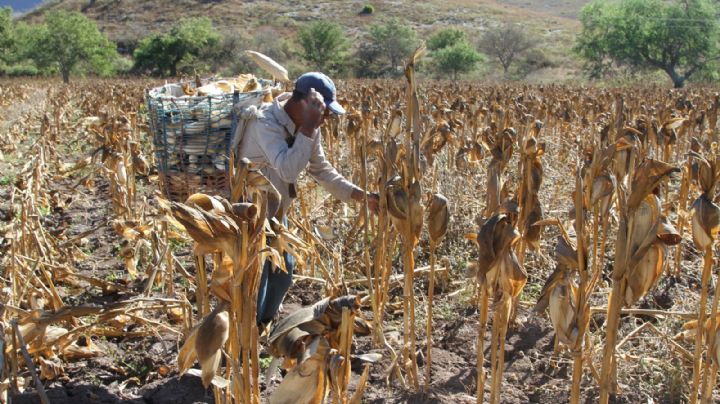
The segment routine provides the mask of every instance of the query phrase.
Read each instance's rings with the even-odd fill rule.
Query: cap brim
[[[342,115],[346,113],[345,109],[336,101],[330,102],[332,103],[327,104],[327,108],[329,108],[331,112],[336,113],[334,114]]]

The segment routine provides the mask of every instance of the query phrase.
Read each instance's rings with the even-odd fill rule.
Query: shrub
[[[135,64],[136,69],[143,72],[149,72],[161,75],[177,76],[179,71],[192,72],[194,65],[198,64],[197,68],[203,71],[207,67],[198,65],[207,63],[207,58],[201,57],[213,52],[222,40],[222,35],[214,28],[210,19],[206,17],[196,17],[182,20],[167,33],[161,34],[153,34],[141,40],[134,52]]]
[[[433,53],[438,72],[443,73],[450,73],[451,77],[456,80],[459,74],[471,72],[476,68],[478,63],[482,61],[482,57],[467,41],[461,41],[454,44],[436,51]]]
[[[10,76],[34,76],[40,73],[39,69],[32,63],[21,63],[8,66],[4,69],[4,73]]]
[[[343,68],[349,45],[348,41],[341,27],[336,23],[325,21],[317,21],[300,29],[298,35],[300,44],[303,50],[302,57],[308,64],[314,68],[329,74],[335,74]]]
[[[457,28],[450,27],[439,30],[432,34],[429,39],[427,44],[429,50],[438,50],[455,45],[456,44],[463,41],[467,41],[467,34],[463,31]]]
[[[366,4],[362,9],[360,13],[360,15],[369,15],[374,13],[374,7],[370,4]]]
[[[525,52],[524,57],[520,59],[517,69],[520,76],[524,76],[534,71],[546,68],[555,67],[555,63],[539,48],[534,48]]]
[[[378,55],[382,58],[385,66],[389,67],[389,71],[395,75],[401,74],[403,65],[407,57],[412,54],[419,42],[415,31],[413,27],[403,22],[397,18],[393,17],[384,21],[374,24],[369,27],[369,44],[378,50]]]

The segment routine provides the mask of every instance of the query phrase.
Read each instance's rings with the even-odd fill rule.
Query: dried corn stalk
[[[426,369],[424,386],[426,391],[429,389],[431,378],[432,354],[432,335],[433,301],[435,282],[436,249],[438,244],[446,234],[450,216],[447,204],[447,200],[442,194],[434,194],[427,210],[427,215],[428,231],[430,238],[430,269],[428,291],[427,312],[426,341],[426,361],[425,365]]]
[[[625,192],[619,191],[619,209],[621,217],[616,247],[615,267],[613,273],[613,288],[609,299],[606,339],[601,376],[600,403],[608,403],[610,391],[615,389],[615,348],[620,310],[623,305],[632,303],[644,295],[657,278],[656,271],[661,252],[656,244],[658,229],[662,228],[659,212],[655,214],[658,209],[657,198],[653,193],[662,181],[680,169],[658,160],[647,159],[634,169],[629,196],[625,197]],[[630,152],[627,163],[629,167],[634,167],[634,153]],[[646,256],[651,247],[657,255]],[[669,231],[669,242],[676,237]]]
[[[514,244],[519,240],[520,236],[507,216],[503,214],[497,214],[492,216],[483,223],[479,232],[468,236],[478,245],[478,258],[477,265],[467,274],[475,278],[482,295],[481,300],[481,323],[478,338],[478,370],[477,399],[479,403],[483,403],[485,377],[483,367],[484,357],[483,353],[484,329],[483,313],[487,313],[488,297],[492,293],[494,300],[494,306],[493,329],[491,343],[491,365],[492,385],[490,403],[498,403],[500,399],[504,361],[504,344],[511,308],[511,300],[521,292],[527,280],[527,274],[518,261],[513,249]]]
[[[491,135],[486,136],[483,140],[483,144],[491,153],[492,158],[488,170],[487,197],[487,202],[485,211],[487,216],[494,214],[504,199],[502,192],[503,187],[502,174],[511,158],[513,151],[513,145],[516,139],[516,131],[512,128],[508,128],[495,136]]]
[[[349,361],[353,334],[368,335],[371,328],[359,314],[359,299],[352,295],[332,299],[326,298],[315,304],[292,313],[278,322],[269,336],[270,351],[274,358],[268,370],[266,380],[270,381],[281,358],[285,358],[283,366],[291,370],[270,398],[271,402],[289,403],[302,402],[322,402],[331,387],[342,400],[346,400],[346,390],[350,375]]]
[[[555,250],[555,256],[557,263],[556,268],[548,278],[540,293],[540,296],[534,310],[539,313],[549,308],[549,313],[558,341],[573,348],[578,340],[579,332],[578,318],[582,318],[577,309],[578,286],[575,280],[575,273],[578,269],[578,253],[575,244],[557,219],[549,219],[539,224],[557,224],[562,229]],[[590,316],[582,316],[588,321]],[[589,310],[589,306],[585,305],[585,310]]]
[[[694,202],[692,206],[693,214],[691,223],[694,243],[698,249],[704,252],[704,263],[701,280],[701,293],[698,320],[698,324],[705,324],[705,310],[708,292],[707,288],[713,265],[713,246],[720,231],[720,206],[713,202],[713,197],[717,188],[717,184],[720,180],[720,159],[717,154],[717,144],[713,144],[711,154],[714,158],[706,158],[692,151],[697,165],[697,181],[702,193]],[[709,371],[709,363],[705,363],[702,381],[702,389],[700,383],[700,372],[702,365],[702,333],[698,332],[695,343],[692,389],[690,395],[691,402],[696,402],[698,391],[703,402],[707,402],[711,397],[714,384],[708,385]],[[718,295],[715,291],[712,310],[708,327],[712,331],[717,328],[716,317],[718,302]],[[708,353],[715,347],[715,332],[709,332],[708,337]]]
[[[223,211],[207,211],[196,204],[192,207],[181,203],[171,202],[169,208],[173,215],[187,230],[196,243],[195,251],[198,255],[220,251],[232,261],[232,268],[220,271],[226,281],[219,287],[230,297],[228,314],[229,328],[228,334],[230,363],[228,372],[229,380],[225,394],[227,398],[233,397],[238,401],[249,403],[259,402],[259,386],[257,378],[259,363],[257,348],[258,332],[255,320],[257,293],[262,267],[266,258],[270,258],[280,269],[282,259],[277,251],[271,248],[265,250],[265,228],[268,203],[267,192],[262,189],[269,182],[256,177],[257,189],[249,181],[244,188],[255,195],[256,204],[248,203],[231,203],[221,197],[214,197],[223,207]],[[216,330],[221,329],[223,314],[219,313],[211,314],[211,323]],[[204,372],[203,381],[208,382],[214,379],[214,371]],[[210,368],[215,357],[212,352],[205,352],[210,364],[202,369]],[[206,206],[214,206],[214,202],[210,201]]]
[[[414,277],[414,249],[420,238],[424,208],[421,203],[420,138],[421,134],[420,109],[417,93],[414,69],[416,63],[425,50],[424,43],[412,55],[406,66],[405,75],[408,82],[406,91],[407,107],[407,120],[405,146],[405,159],[400,167],[401,175],[390,180],[386,185],[387,207],[393,224],[398,231],[403,243],[403,269],[405,273],[403,291],[403,365],[410,380],[415,389],[419,388],[416,353]]]

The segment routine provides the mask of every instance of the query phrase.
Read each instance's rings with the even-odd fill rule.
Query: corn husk
[[[254,51],[250,50],[246,50],[245,53],[260,67],[264,70],[272,75],[275,80],[289,81],[288,73],[286,69],[278,63],[271,58],[259,52]]]
[[[433,194],[430,204],[427,210],[427,215],[428,231],[432,242],[436,244],[443,238],[446,232],[450,217],[447,204],[448,202],[444,196],[440,194]]]
[[[222,356],[221,350],[228,338],[229,334],[229,326],[228,307],[226,303],[220,303],[216,309],[205,317],[198,327],[194,342],[197,359],[201,367],[202,371],[201,379],[204,387],[207,389],[214,378]]]

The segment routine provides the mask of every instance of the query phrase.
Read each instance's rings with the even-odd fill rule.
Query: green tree
[[[13,39],[12,31],[13,33],[12,10],[10,7],[4,7],[0,9],[0,61],[5,61],[7,57],[8,52],[12,49]]]
[[[417,35],[413,28],[403,23],[398,19],[393,17],[384,22],[371,25],[369,29],[370,39],[371,44],[368,48],[374,48],[375,51],[385,59],[385,65],[388,66],[392,74],[398,74],[399,68],[407,57],[414,51],[418,44]]]
[[[201,56],[208,53],[221,42],[222,36],[213,26],[209,18],[205,17],[184,19],[171,28],[169,32],[153,34],[141,40],[134,52],[135,66],[137,70],[149,72],[153,74],[177,76],[179,69],[183,64],[189,66],[201,60]]]
[[[59,72],[58,66],[54,65],[43,66],[42,71],[38,68],[38,64],[33,58],[36,52],[35,47],[41,42],[47,33],[47,27],[43,24],[30,24],[21,21],[14,23],[12,30],[12,35],[11,46],[4,56],[4,61],[6,64],[5,73],[9,75],[36,75],[41,73],[52,74]]]
[[[514,60],[521,54],[535,46],[535,44],[521,28],[515,25],[507,24],[496,29],[492,29],[485,32],[482,37],[480,43],[481,48],[484,53],[497,59],[500,63],[503,69],[504,74],[507,75],[510,67]]]
[[[98,29],[97,24],[78,12],[55,11],[45,14],[45,23],[25,28],[27,37],[20,39],[18,34],[18,40],[22,42],[20,53],[34,61],[38,67],[47,71],[59,71],[65,83],[69,82],[70,73],[79,69],[85,69],[100,74],[107,74],[111,72],[117,55],[115,48],[111,43]]]
[[[457,28],[446,28],[437,31],[430,36],[427,43],[428,49],[432,51],[448,47],[462,41],[467,41],[467,34],[463,31]]]
[[[363,42],[358,47],[352,58],[354,62],[353,64],[356,77],[377,77],[383,74],[388,67],[384,64],[383,64],[380,50],[378,46],[370,42]]]
[[[299,41],[303,51],[302,57],[313,67],[321,71],[328,73],[336,73],[341,70],[346,60],[348,46],[348,41],[341,27],[335,23],[321,20],[314,22],[299,30]]]
[[[471,72],[476,69],[478,62],[482,61],[482,56],[466,41],[460,41],[448,46],[440,49],[433,52],[433,57],[436,64],[436,67],[439,72],[450,72],[454,80],[458,78],[458,74]]]
[[[614,65],[642,69],[660,69],[670,77],[675,88],[681,88],[689,78],[719,58],[718,47],[719,24],[717,17],[717,5],[707,0],[630,0],[611,2],[596,0],[583,7],[580,14],[582,30],[577,39],[575,50],[586,62],[586,68],[592,77],[597,77]]]

